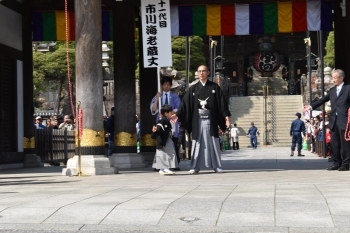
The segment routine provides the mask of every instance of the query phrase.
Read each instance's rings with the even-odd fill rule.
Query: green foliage
[[[63,83],[67,81],[67,71],[66,48],[65,42],[57,42],[53,52],[44,53],[37,51],[33,53],[33,72],[34,92],[34,96],[38,96],[40,94],[48,91],[57,90],[57,83],[61,82]],[[197,36],[192,36],[189,38],[190,44],[190,67],[189,78],[191,82],[194,78],[194,72],[198,66],[205,63],[205,59],[203,53],[203,48],[204,44],[202,38]],[[181,72],[184,77],[186,74],[186,37],[172,37],[173,68]],[[68,46],[69,50],[71,80],[74,82],[75,76],[75,42],[69,42]],[[110,59],[109,63],[110,67],[114,67],[113,54],[113,42],[110,41],[106,43],[111,50],[109,55]],[[138,36],[135,40],[135,60],[143,59],[139,57],[139,39]],[[136,78],[139,79],[139,63],[137,63],[135,69]],[[47,82],[51,80],[55,80],[58,82]]]
[[[114,68],[114,55],[113,57],[114,46],[113,41],[108,41],[107,44],[108,48],[109,46],[110,51],[109,56],[110,58],[108,62],[110,68]]]
[[[35,100],[41,92],[42,93],[49,91],[53,91],[57,90],[58,85],[67,82],[68,72],[66,49],[65,42],[57,42],[53,52],[44,53],[37,51],[33,53],[33,73],[34,95]],[[69,56],[70,66],[69,64],[71,81],[74,82],[75,76],[75,55],[74,42],[69,42]]]
[[[57,42],[56,47],[55,45],[55,50],[60,49],[66,49],[66,43],[64,42]],[[68,44],[68,48],[71,49],[75,49],[75,41],[69,41]]]
[[[135,41],[135,61],[138,62],[139,60],[139,53],[140,55],[139,50],[139,38],[140,37],[136,36]],[[137,27],[135,30],[135,35],[139,35],[138,33],[139,29]],[[137,65],[136,65],[137,67],[139,66]]]
[[[334,44],[334,32],[330,32],[328,36],[325,49],[326,51],[326,55],[324,57],[324,62],[326,66],[334,67],[335,63],[335,59]]]
[[[190,72],[192,71],[196,71],[197,67],[202,64],[205,64],[205,60],[203,52],[203,48],[204,44],[202,38],[198,36],[192,36],[189,38],[190,48],[190,57],[189,80],[193,82],[194,76],[194,72]],[[172,37],[172,42],[173,64],[173,68],[181,72],[185,77],[186,73],[186,37],[182,37],[178,36],[179,37]]]

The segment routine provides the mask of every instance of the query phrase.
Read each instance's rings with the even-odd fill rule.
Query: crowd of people
[[[44,120],[41,116],[37,116],[35,119],[35,121],[34,125],[35,129],[46,129],[50,128],[55,129],[61,129],[74,130],[75,128],[75,123],[74,118],[70,115],[66,115],[63,117],[58,116],[56,115],[52,115]]]
[[[324,139],[324,133],[327,147],[326,155],[329,156],[331,155],[331,149],[330,145],[331,139],[331,130],[329,124],[329,112],[330,111],[326,112],[325,116],[323,119],[323,114],[321,113],[309,119],[304,120],[305,126],[305,135],[304,139],[306,142],[308,146],[308,150],[312,153],[317,153],[316,148],[317,142],[322,142]]]

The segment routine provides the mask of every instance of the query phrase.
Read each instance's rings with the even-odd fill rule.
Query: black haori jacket
[[[159,149],[163,149],[163,147],[165,147],[169,136],[172,129],[171,123],[170,122],[166,117],[162,116],[161,117],[158,121],[157,126],[157,131],[152,133],[151,137],[157,141],[157,145],[156,148]]]
[[[194,85],[190,87],[184,96],[180,107],[176,114],[181,122],[184,126],[188,133],[192,133],[192,138],[197,139],[199,135],[199,130],[198,126],[199,114],[198,110],[201,106],[199,104],[199,99],[203,100],[207,99],[207,103],[206,108],[210,110],[211,114],[210,119],[210,136],[218,137],[218,126],[224,131],[226,130],[225,119],[226,116],[231,116],[225,99],[222,91],[220,87],[215,83],[207,80],[206,85],[202,87],[198,86],[203,84],[200,81]]]

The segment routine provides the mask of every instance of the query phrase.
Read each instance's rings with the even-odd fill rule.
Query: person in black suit
[[[345,132],[347,124],[348,118],[348,110],[350,106],[350,85],[346,85],[344,82],[345,75],[344,71],[338,69],[333,71],[332,72],[332,80],[335,85],[330,89],[327,95],[310,105],[312,106],[307,105],[304,107],[304,111],[315,109],[325,103],[331,100],[331,109],[329,121],[329,126],[332,132],[331,148],[332,152],[331,156],[334,162],[332,166],[328,167],[327,170],[349,171],[350,155],[350,141],[345,141]]]

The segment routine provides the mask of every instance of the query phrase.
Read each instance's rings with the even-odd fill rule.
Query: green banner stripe
[[[43,12],[43,37],[44,41],[55,41],[57,40],[56,31],[56,18],[54,10],[49,12]]]
[[[192,7],[193,21],[193,35],[201,36],[205,36],[206,34],[206,6],[194,6]]]
[[[277,33],[278,31],[278,7],[277,2],[273,2],[269,3],[265,3],[264,6],[264,33]]]

